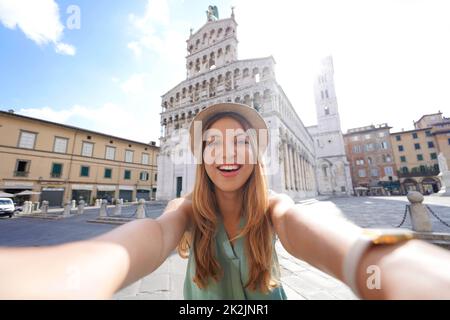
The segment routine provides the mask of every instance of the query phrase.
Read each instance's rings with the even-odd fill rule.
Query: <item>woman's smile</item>
[[[217,166],[217,168],[218,172],[219,171],[221,175],[227,178],[234,177],[238,175],[240,170],[242,167],[242,165],[236,164],[224,164]]]

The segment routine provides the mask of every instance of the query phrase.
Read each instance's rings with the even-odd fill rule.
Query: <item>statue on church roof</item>
[[[210,21],[215,21],[219,19],[219,15],[217,6],[212,6],[211,4],[208,8],[208,10],[206,12],[207,16],[207,20]]]

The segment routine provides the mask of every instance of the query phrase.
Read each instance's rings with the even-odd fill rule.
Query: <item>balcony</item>
[[[25,171],[14,171],[14,176],[17,177],[28,177],[29,172]]]
[[[61,173],[52,173],[50,174],[51,178],[61,178]]]
[[[399,169],[398,174],[399,178],[418,177],[427,177],[436,176],[438,175],[440,171],[439,169],[432,166],[430,167],[425,167],[421,169],[420,167],[415,167],[410,170],[412,171],[404,172],[400,170]]]

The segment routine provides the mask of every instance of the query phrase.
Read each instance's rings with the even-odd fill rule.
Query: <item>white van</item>
[[[8,198],[0,198],[0,216],[8,216],[11,218],[14,214],[15,208],[14,204],[12,200]]]

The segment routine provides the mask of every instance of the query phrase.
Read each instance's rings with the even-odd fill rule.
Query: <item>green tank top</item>
[[[267,294],[259,291],[253,291],[244,287],[248,280],[248,268],[246,256],[244,252],[245,238],[241,237],[235,240],[234,245],[234,249],[231,245],[222,220],[219,215],[218,228],[215,239],[217,258],[219,263],[223,269],[223,277],[217,282],[211,278],[208,285],[205,290],[200,288],[192,281],[195,275],[195,263],[194,252],[191,248],[189,256],[183,291],[184,298],[188,300],[253,300],[286,300],[287,298],[283,288],[280,282],[280,286],[275,288]],[[279,265],[276,253],[274,248],[273,255],[273,261],[275,270],[279,270]],[[245,222],[245,218],[241,216],[240,223],[240,231],[243,227]]]

